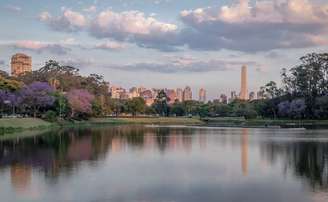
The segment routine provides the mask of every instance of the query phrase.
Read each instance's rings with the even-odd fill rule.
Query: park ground
[[[247,120],[243,118],[228,117],[218,118],[205,118],[201,119],[196,117],[195,118],[183,117],[136,117],[114,118],[111,117],[107,118],[92,118],[87,121],[80,121],[57,123],[52,123],[36,118],[4,118],[0,119],[0,136],[6,136],[10,134],[18,133],[23,131],[28,135],[27,131],[49,129],[58,127],[73,126],[85,126],[99,124],[145,124],[168,125],[200,125],[222,127],[271,127],[294,128],[299,128],[301,127],[310,129],[321,128],[328,128],[328,120],[285,120],[279,119],[275,120],[269,119],[257,119]]]
[[[53,123],[45,121],[41,119],[35,118],[0,118],[0,135],[8,134],[9,133],[13,133],[30,130],[40,130],[59,127],[72,126],[78,126],[100,124],[148,124],[171,125],[201,125],[205,123],[198,118],[172,117],[158,117],[140,118],[136,118],[130,117],[132,118],[92,118],[86,121],[66,121],[58,123],[57,122]]]

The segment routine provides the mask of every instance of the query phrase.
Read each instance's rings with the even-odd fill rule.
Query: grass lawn
[[[259,119],[261,118],[247,120],[241,117],[219,117],[215,118],[205,118],[204,120],[207,124],[221,126],[243,126],[247,127],[248,126],[252,127],[271,126],[291,127],[296,126],[300,126],[304,127],[311,126],[317,126],[328,127],[328,120],[301,120],[279,119]]]
[[[140,118],[136,118],[133,117],[129,118],[93,118],[89,120],[89,122],[94,123],[117,123],[136,124],[169,124],[173,125],[177,124],[188,125],[195,125],[204,124],[204,122],[200,120],[195,118],[175,117],[158,117]]]
[[[40,119],[34,118],[1,118],[0,121],[0,128],[16,128],[27,129],[41,127],[48,127],[52,125],[52,124],[46,121]]]

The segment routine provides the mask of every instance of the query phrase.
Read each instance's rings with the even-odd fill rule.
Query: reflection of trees
[[[90,164],[95,165],[101,159],[116,152],[124,152],[127,147],[134,150],[155,149],[164,153],[167,149],[178,148],[182,148],[187,151],[191,151],[192,139],[192,130],[185,128],[168,128],[164,127],[152,128],[148,128],[140,126],[114,126],[111,127],[74,128],[50,131],[40,136],[8,141],[10,140],[0,142],[0,169],[6,167],[16,164],[29,167],[36,168],[44,172],[48,179],[56,180],[59,174],[71,175],[73,169],[78,169],[81,161],[86,161]],[[202,145],[207,145],[203,141]]]
[[[273,142],[265,144],[261,147],[270,161],[273,163],[279,158],[282,159],[285,167],[294,170],[295,174],[306,179],[313,188],[328,189],[328,143],[316,142]]]

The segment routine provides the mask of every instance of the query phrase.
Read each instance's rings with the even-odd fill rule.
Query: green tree
[[[181,102],[177,101],[172,105],[171,110],[171,114],[177,116],[183,116],[187,113],[186,112],[184,105]]]
[[[154,108],[156,112],[162,116],[169,116],[169,107],[168,105],[169,99],[166,94],[164,90],[160,90],[157,96],[153,105]]]
[[[270,81],[270,82],[260,88],[261,93],[267,98],[270,99],[282,96],[283,94],[283,90],[280,88],[278,88],[276,82],[272,81]]]
[[[324,95],[328,93],[328,53],[319,54],[315,53],[312,53],[300,58],[301,64],[291,68],[289,72],[285,69],[283,71],[282,76],[285,87],[286,92],[291,94],[295,97],[301,97],[305,98],[306,110],[306,114],[309,118],[313,118],[315,114],[315,109],[317,98]]]
[[[55,108],[55,112],[56,111],[59,118],[65,118],[69,116],[70,110],[68,102],[66,98],[63,93],[62,93],[58,91],[57,90],[54,94],[55,100],[55,105],[54,103]]]
[[[138,112],[139,113],[144,113],[145,109],[145,102],[143,98],[139,97],[134,97],[136,98],[133,98],[127,101],[127,107],[129,112],[132,113],[133,116],[136,116]]]

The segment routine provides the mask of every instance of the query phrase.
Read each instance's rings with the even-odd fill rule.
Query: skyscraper
[[[184,101],[183,100],[183,90],[181,88],[177,88],[176,92],[177,96],[177,100],[180,102]]]
[[[192,99],[192,91],[190,87],[188,86],[186,86],[183,92],[183,101],[193,100]]]
[[[228,104],[228,99],[227,95],[223,94],[221,94],[220,97],[220,102],[224,104]]]
[[[231,102],[237,99],[238,97],[236,91],[231,91],[229,102]]]
[[[26,72],[31,72],[32,70],[32,61],[31,57],[21,53],[16,53],[18,54],[13,55],[11,59],[11,72],[12,76],[18,76]]]
[[[199,101],[202,102],[206,102],[206,90],[202,88],[199,90]]]
[[[177,95],[175,90],[173,89],[165,89],[165,92],[167,96],[169,99],[169,103],[171,104],[175,102],[176,99],[177,101]]]
[[[243,100],[248,100],[248,94],[247,73],[247,66],[243,65],[245,66],[242,66],[241,73],[241,84],[240,99]]]

